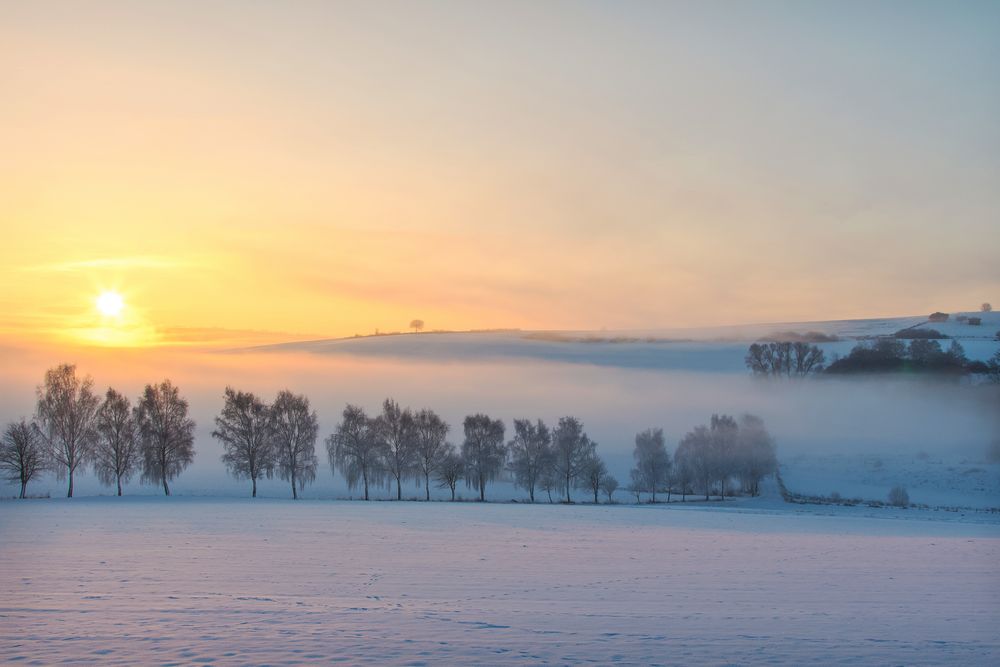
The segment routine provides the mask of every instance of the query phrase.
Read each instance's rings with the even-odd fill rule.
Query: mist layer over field
[[[580,416],[613,475],[626,484],[635,431],[655,426],[664,428],[670,448],[689,430],[715,413],[753,413],[762,416],[776,440],[781,464],[834,455],[913,460],[983,462],[990,439],[997,436],[1000,398],[995,391],[960,380],[934,380],[910,376],[833,378],[821,377],[797,381],[763,381],[751,378],[743,364],[744,343],[707,341],[620,344],[572,343],[525,339],[521,334],[439,334],[414,336],[391,336],[233,352],[181,350],[151,352],[90,349],[71,355],[26,349],[2,351],[6,378],[0,390],[0,419],[9,420],[33,412],[34,390],[46,368],[63,361],[77,362],[79,371],[93,375],[99,391],[110,385],[134,397],[145,383],[171,377],[189,401],[197,427],[195,463],[177,479],[173,489],[179,494],[244,495],[250,485],[229,478],[219,459],[223,449],[210,435],[227,384],[271,398],[283,387],[308,395],[319,414],[322,439],[332,431],[346,402],[358,403],[374,414],[387,395],[412,408],[433,407],[453,426],[449,440],[461,444],[461,422],[465,415],[482,411],[509,424],[515,418],[541,418],[552,424],[562,415]],[[331,474],[321,442],[317,446],[322,464],[316,483],[305,490],[305,497],[344,497],[349,493],[341,476]],[[50,475],[29,485],[29,493],[63,495],[65,486]],[[524,496],[510,485],[501,482],[489,488],[488,497],[499,500]],[[78,494],[106,493],[89,472],[77,480]],[[284,496],[289,492],[284,481],[266,480],[258,487],[264,496]],[[998,345],[986,340],[966,343],[972,358],[988,356]],[[999,481],[992,469],[986,467],[988,480],[980,495],[992,495]],[[828,356],[850,349],[852,341],[826,344]],[[158,489],[131,482],[126,493],[156,493]],[[803,492],[828,493],[836,489],[825,483]],[[975,505],[992,505],[988,497]]]

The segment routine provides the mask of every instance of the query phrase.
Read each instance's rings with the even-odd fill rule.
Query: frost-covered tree
[[[602,492],[607,496],[608,502],[609,504],[613,502],[613,495],[619,485],[618,480],[613,476],[609,474],[605,474],[601,481],[600,487]]]
[[[46,456],[43,439],[40,432],[35,425],[21,419],[20,421],[9,423],[4,430],[0,443],[0,472],[9,482],[20,484],[19,498],[24,499],[26,495],[26,489],[28,482],[45,468]]]
[[[681,448],[679,445],[674,455],[671,479],[671,486],[679,489],[682,495],[682,502],[686,502],[686,496],[691,489],[694,479],[694,475],[689,458],[689,452],[682,452]]]
[[[720,490],[723,501],[725,498],[727,481],[736,471],[736,448],[739,430],[738,424],[734,418],[728,415],[712,415],[710,422],[711,446],[711,464],[716,478],[720,483]]]
[[[546,470],[553,466],[550,431],[541,419],[534,423],[526,419],[515,419],[514,424],[515,435],[508,445],[511,456],[510,468],[517,486],[528,491],[531,503],[535,503],[535,490]]]
[[[583,462],[578,479],[579,488],[588,490],[593,493],[594,503],[599,504],[599,495],[603,481],[607,474],[606,463],[593,451],[590,456]]]
[[[417,468],[424,481],[425,495],[425,500],[430,501],[430,482],[442,460],[443,455],[448,451],[446,440],[450,427],[443,419],[432,410],[428,409],[422,409],[413,416],[413,427],[415,442]]]
[[[671,459],[665,445],[665,438],[661,428],[643,430],[635,436],[635,447],[633,453],[636,474],[632,476],[637,482],[642,490],[651,494],[652,502],[656,503],[656,494],[659,489],[668,489],[671,464]]]
[[[584,465],[595,451],[595,445],[585,433],[582,422],[575,417],[567,416],[560,419],[557,426],[552,432],[553,466],[561,480],[563,489],[565,493],[565,502],[571,502],[570,492],[574,482],[581,473]]]
[[[413,416],[409,409],[402,409],[391,397],[384,400],[382,413],[374,420],[374,434],[381,444],[381,450],[383,454],[382,466],[391,480],[395,481],[398,501],[402,499],[402,481],[416,474],[417,464],[417,455]]]
[[[368,418],[364,410],[360,407],[348,404],[342,414],[342,420],[326,441],[331,470],[340,471],[346,479],[349,489],[353,490],[360,483],[363,489],[365,501],[370,499],[369,489],[371,485],[380,485],[385,477],[382,463],[384,456],[384,446],[380,439],[376,436],[373,419]]]
[[[37,403],[35,420],[46,446],[46,457],[60,480],[68,476],[68,488],[67,497],[73,497],[74,474],[79,467],[90,461],[96,437],[95,422],[101,399],[93,392],[93,379],[89,376],[80,379],[76,374],[76,366],[71,364],[62,364],[46,372],[43,384],[36,388]]]
[[[193,461],[194,453],[193,449],[195,422],[188,417],[188,402],[180,396],[179,391],[168,379],[157,385],[147,385],[134,411],[143,459],[142,481],[162,485],[166,496],[171,495],[168,482],[176,477]]]
[[[550,504],[554,503],[553,492],[559,492],[562,488],[562,482],[554,464],[554,453],[548,465],[542,468],[538,482],[539,488],[547,494],[548,501]]]
[[[745,363],[754,375],[767,376],[805,376],[822,370],[825,363],[825,353],[817,346],[801,341],[790,342],[786,341],[755,343],[750,346],[745,358]]]
[[[257,498],[257,480],[264,476],[272,478],[275,467],[275,458],[270,429],[270,407],[253,393],[238,391],[228,386],[225,390],[225,402],[220,415],[215,418],[216,428],[211,435],[220,440],[225,448],[221,459],[232,475],[238,479],[250,479],[252,487],[252,497]]]
[[[626,489],[629,492],[635,496],[635,503],[638,504],[641,502],[641,494],[643,491],[643,483],[639,471],[633,467],[630,472],[630,482]]]
[[[129,398],[110,387],[96,415],[96,429],[98,436],[95,443],[93,454],[93,462],[94,470],[101,483],[107,486],[116,485],[118,497],[123,495],[123,485],[139,470],[141,454],[135,419]]]
[[[986,374],[989,381],[995,384],[1000,384],[1000,349],[988,360],[987,365],[987,372]]]
[[[716,478],[712,447],[712,434],[707,426],[699,425],[685,435],[679,444],[675,454],[676,467],[680,470],[687,471],[695,488],[703,490],[706,500],[709,500],[712,483]]]
[[[737,472],[741,480],[743,491],[749,493],[753,496],[759,495],[759,484],[763,478],[774,473],[777,468],[777,460],[773,441],[761,418],[747,413],[739,420],[735,454]]]
[[[465,474],[465,463],[460,455],[458,455],[453,445],[447,444],[435,473],[439,488],[448,488],[451,493],[451,500],[455,502],[456,496],[456,488],[458,483]]]
[[[467,484],[479,492],[481,502],[486,500],[485,493],[487,483],[496,479],[504,468],[506,462],[507,450],[504,441],[505,426],[501,420],[494,420],[484,414],[466,416],[463,424],[465,437],[462,447],[462,457],[465,463]]]
[[[271,447],[274,454],[278,473],[281,479],[290,482],[294,500],[305,485],[315,480],[318,463],[315,448],[319,427],[317,413],[311,409],[309,399],[303,395],[298,395],[284,389],[277,396],[270,410],[270,429]]]

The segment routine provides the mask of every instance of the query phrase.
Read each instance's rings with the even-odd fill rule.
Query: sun
[[[101,314],[108,317],[118,317],[121,313],[125,306],[123,297],[117,291],[104,291],[96,298],[96,307]]]

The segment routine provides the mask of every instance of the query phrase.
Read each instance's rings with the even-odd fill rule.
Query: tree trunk
[[[453,486],[451,486],[451,501],[454,502],[455,500],[455,487]]]
[[[529,488],[530,503],[531,501],[532,505],[535,501],[534,487],[532,484]]]
[[[291,474],[291,483],[293,495],[293,500],[297,500],[297,491],[295,475],[293,466]]]
[[[364,492],[364,500],[367,501],[369,500],[369,486],[367,470],[366,468],[363,472]]]
[[[122,490],[121,475],[117,476],[117,494],[120,498],[123,494],[122,495]]]
[[[401,476],[396,478],[397,482],[397,500],[401,500]]]
[[[669,505],[671,498],[671,489],[669,485],[668,484],[667,490],[668,498],[667,502]]]
[[[429,485],[429,473],[425,473],[425,500],[428,501],[430,500]]]
[[[480,502],[485,502],[485,485],[484,481],[481,477],[480,480],[479,488],[480,492]]]
[[[652,489],[651,496],[651,503],[654,504],[656,503],[656,495],[655,484]]]
[[[72,499],[73,495],[73,468],[70,468],[69,471],[68,490],[67,497]]]
[[[162,479],[162,482],[166,497],[171,495],[166,475],[164,475]]]
[[[595,504],[599,504],[599,499],[598,492],[599,494],[599,489],[595,488],[594,491],[594,502]]]
[[[26,482],[27,481],[23,480],[21,482],[19,499],[25,499],[26,495]]]
[[[257,484],[256,477],[252,477],[252,498],[256,498],[257,494]]]

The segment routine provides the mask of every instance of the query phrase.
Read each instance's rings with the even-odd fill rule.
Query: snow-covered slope
[[[605,366],[703,372],[743,372],[746,347],[756,340],[791,333],[803,335],[815,332],[840,340],[817,343],[829,356],[847,353],[861,339],[889,335],[910,327],[933,327],[962,342],[970,359],[986,360],[1000,348],[1000,341],[994,337],[1000,326],[1000,313],[981,313],[983,326],[971,326],[953,321],[927,324],[927,317],[913,317],[817,322],[799,322],[690,329],[596,332],[591,331],[446,333],[400,334],[309,341],[251,348],[249,352],[306,352],[315,354],[397,358],[433,361],[493,361],[511,358],[534,359],[565,363],[586,363]]]

